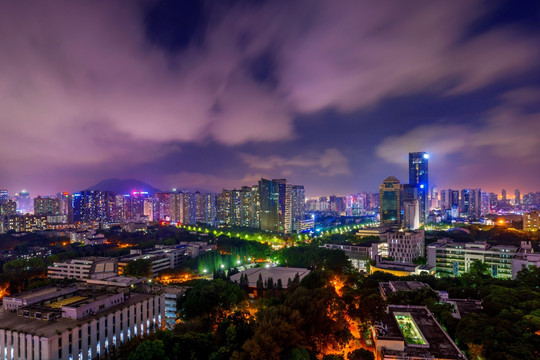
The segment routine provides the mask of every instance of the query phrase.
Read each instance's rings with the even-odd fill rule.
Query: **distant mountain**
[[[157,192],[161,192],[161,190],[155,188],[150,185],[135,179],[118,179],[112,178],[103,180],[96,184],[86,189],[87,190],[95,190],[110,191],[116,194],[130,194],[135,191],[147,191],[150,195],[154,195]]]

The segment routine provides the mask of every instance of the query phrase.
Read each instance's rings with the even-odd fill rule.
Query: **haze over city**
[[[245,1],[220,2],[112,1],[3,2],[0,17],[0,75],[2,82],[0,89],[0,186],[13,192],[28,189],[32,195],[79,191],[106,178],[135,178],[167,191],[173,187],[202,188],[213,191],[256,183],[261,177],[282,178],[305,186],[307,196],[377,190],[381,181],[391,174],[406,183],[408,152],[427,151],[430,155],[430,183],[441,188],[478,188],[499,193],[502,188],[537,192],[540,172],[540,75],[538,71],[540,48],[539,6],[537,1],[416,1],[398,2],[320,1]]]

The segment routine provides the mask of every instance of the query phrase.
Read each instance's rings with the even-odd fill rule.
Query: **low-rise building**
[[[118,263],[117,259],[98,257],[86,257],[84,258],[68,260],[61,262],[56,262],[52,265],[48,267],[48,277],[55,279],[63,279],[65,278],[82,280],[92,278],[90,277],[99,278],[110,277],[118,274]]]
[[[383,260],[377,257],[375,265],[370,265],[369,269],[369,273],[372,274],[378,271],[391,274],[397,276],[405,276],[414,275],[427,274],[434,275],[434,268],[428,265],[410,264],[399,262]]]
[[[338,250],[342,250],[349,259],[351,263],[357,270],[361,270],[366,271],[368,262],[372,257],[372,248],[371,243],[367,243],[362,245],[332,244],[325,244],[320,246],[327,249]]]
[[[519,249],[514,246],[502,245],[492,246],[484,242],[457,243],[446,239],[440,239],[435,243],[428,245],[428,265],[435,267],[436,274],[445,275],[457,275],[468,272],[471,264],[477,260],[487,264],[490,272],[493,277],[500,278],[512,278],[512,260]]]
[[[4,298],[3,307],[0,311],[0,351],[2,358],[17,359],[66,360],[77,359],[86,360],[105,355],[110,346],[115,346],[136,336],[141,335],[162,327],[164,316],[164,300],[162,294],[128,292],[122,291],[116,292],[97,287],[57,287],[43,288]]]
[[[522,241],[520,248],[512,260],[512,278],[516,277],[519,271],[530,268],[535,266],[540,268],[540,253],[534,253],[531,243],[526,241]]]
[[[241,278],[247,277],[247,285],[252,295],[257,296],[257,281],[262,280],[263,284],[267,283],[271,278],[274,285],[281,281],[283,290],[287,288],[289,283],[297,277],[300,280],[310,273],[310,270],[302,268],[276,267],[263,267],[259,268],[253,268],[245,270],[231,276],[230,279],[232,282],[241,283]]]
[[[450,360],[465,360],[466,358],[449,336],[440,325],[429,310],[424,306],[389,305],[382,322],[375,324],[372,328],[376,351],[376,358],[382,360],[393,360],[404,359],[427,360],[439,359]]]
[[[119,272],[122,273],[124,268],[128,262],[140,259],[148,259],[152,261],[152,273],[156,274],[164,270],[178,268],[184,260],[190,256],[186,254],[186,250],[181,246],[169,246],[157,245],[154,249],[144,251],[140,250],[130,250],[130,255],[120,257],[118,261],[119,268]]]

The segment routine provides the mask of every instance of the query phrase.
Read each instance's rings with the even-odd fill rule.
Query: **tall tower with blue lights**
[[[429,207],[428,194],[429,190],[428,171],[428,166],[429,154],[426,152],[414,152],[409,154],[409,184],[414,185],[417,189],[420,208],[420,222],[425,223],[429,214]]]

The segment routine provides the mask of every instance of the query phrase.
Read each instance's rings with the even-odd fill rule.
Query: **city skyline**
[[[384,3],[315,1],[284,2],[246,1],[225,2],[57,2],[53,4],[6,2],[0,15],[2,48],[0,55],[0,74],[4,83],[0,90],[0,187],[15,193],[25,188],[33,196],[80,191],[106,178],[135,178],[165,191],[177,187],[206,189],[215,192],[255,184],[260,178],[279,179],[305,185],[306,197],[376,191],[380,183],[390,175],[407,184],[409,151],[430,153],[430,183],[441,189],[478,189],[498,193],[504,188],[511,199],[516,188],[523,194],[537,191],[540,172],[540,75],[539,71],[540,5],[537,1],[475,1]]]

